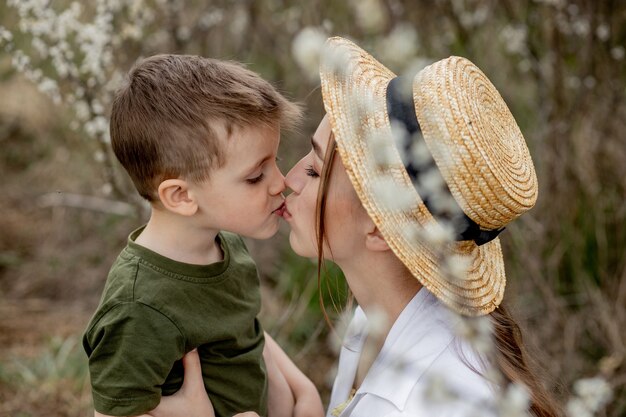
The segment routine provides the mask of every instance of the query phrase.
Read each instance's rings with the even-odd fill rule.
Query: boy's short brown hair
[[[170,178],[184,178],[198,182],[206,180],[212,168],[223,164],[223,157],[215,127],[221,123],[229,135],[236,128],[249,127],[257,124],[287,128],[293,127],[302,114],[300,108],[283,97],[271,84],[238,63],[188,55],[156,55],[137,62],[129,72],[127,82],[117,93],[112,106],[110,130],[113,151],[130,176],[140,195],[151,202],[159,200],[155,192],[159,183]]]

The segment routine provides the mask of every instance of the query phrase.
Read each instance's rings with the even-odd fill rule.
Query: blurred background
[[[598,416],[626,416],[626,2],[615,0],[344,0],[238,0],[96,0],[81,3],[62,0],[0,0],[0,365],[0,416],[87,416],[93,414],[85,356],[79,339],[99,299],[110,264],[124,245],[129,232],[147,220],[147,212],[108,147],[108,118],[112,93],[137,58],[159,53],[186,53],[240,61],[276,85],[287,96],[306,105],[306,118],[299,131],[284,134],[280,151],[284,173],[309,149],[309,138],[323,114],[316,66],[319,46],[330,34],[350,37],[397,73],[414,72],[431,62],[453,54],[469,58],[489,76],[510,107],[527,140],[539,177],[540,197],[536,207],[502,234],[508,281],[506,298],[525,332],[525,341],[548,385],[563,401],[576,393],[575,382],[581,378],[604,377],[613,388],[613,400]],[[315,262],[295,256],[287,244],[285,228],[273,240],[248,243],[262,274],[263,325],[314,381],[327,400],[337,342],[321,312]],[[346,287],[339,272],[329,266],[321,292],[333,321],[346,303]]]

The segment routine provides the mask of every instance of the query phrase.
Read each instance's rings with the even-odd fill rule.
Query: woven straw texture
[[[449,307],[461,314],[475,316],[487,314],[499,305],[503,297],[506,279],[499,238],[479,247],[472,241],[436,243],[431,237],[440,235],[443,229],[427,209],[407,173],[400,153],[395,145],[386,106],[386,88],[394,74],[355,44],[343,38],[331,38],[323,55],[320,70],[323,100],[337,143],[338,150],[349,177],[363,205],[396,255],[425,287]],[[502,227],[531,207],[537,197],[537,182],[531,159],[523,137],[513,117],[496,89],[476,66],[464,58],[451,57],[423,69],[413,80],[412,90],[416,111],[425,141],[455,200],[467,215],[486,230]],[[463,272],[451,278],[451,261],[462,260]],[[406,202],[402,208],[381,196],[381,190]]]

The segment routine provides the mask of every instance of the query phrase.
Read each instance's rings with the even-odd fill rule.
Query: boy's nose
[[[282,193],[285,189],[285,178],[280,170],[281,169],[276,168],[275,178],[274,179],[272,183],[269,191],[271,195],[277,195]]]

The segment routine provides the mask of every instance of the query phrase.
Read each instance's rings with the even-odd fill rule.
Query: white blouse
[[[453,331],[456,317],[427,290],[423,287],[406,306],[393,325],[386,338],[382,348],[358,390],[354,394],[352,390],[361,354],[367,334],[367,319],[362,309],[358,307],[350,324],[341,350],[336,378],[333,387],[327,417],[398,417],[402,416],[427,417],[459,417],[490,416],[495,396],[494,389],[487,380],[469,367],[468,363],[479,372],[483,370],[481,362],[468,344],[456,337]]]

